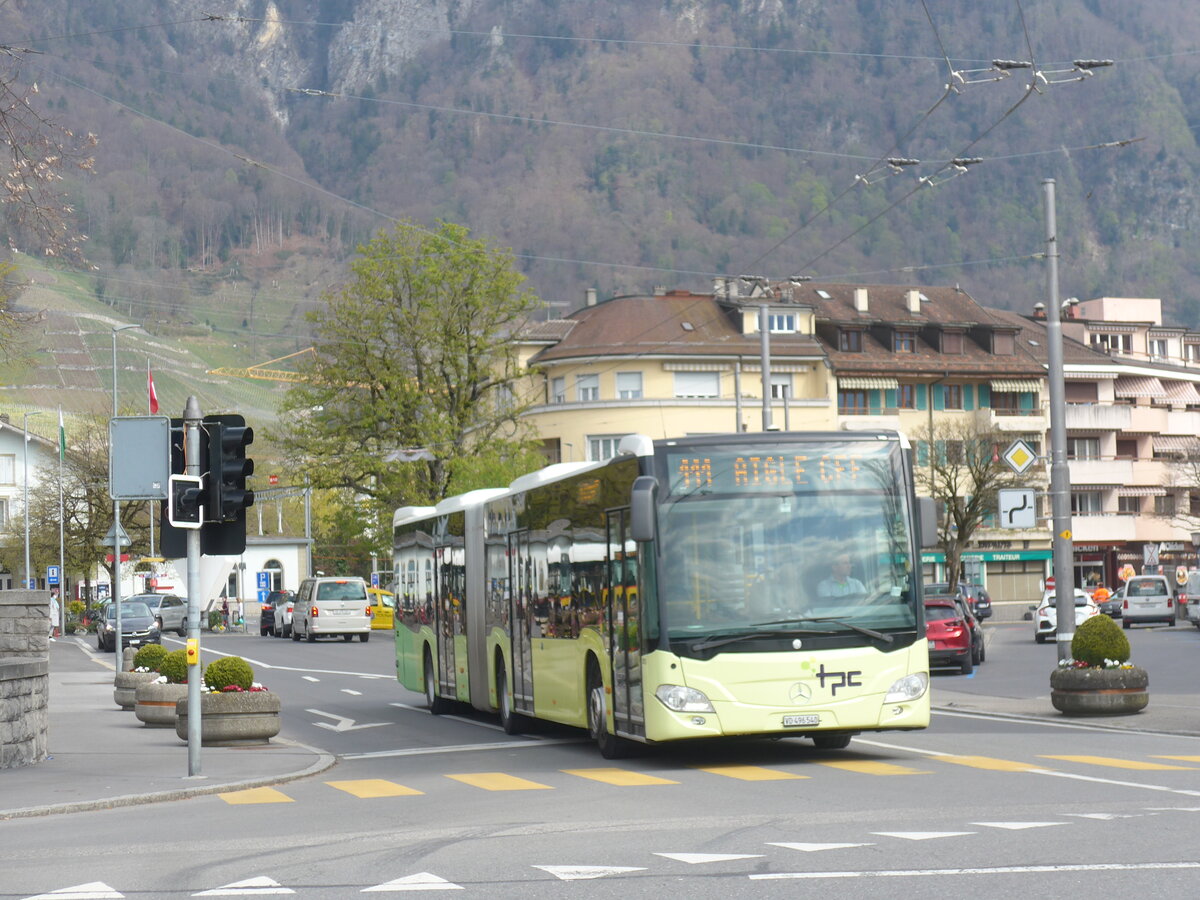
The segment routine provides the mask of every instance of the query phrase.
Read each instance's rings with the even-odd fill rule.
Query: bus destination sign
[[[887,458],[890,444],[845,444],[834,447],[827,446],[799,453],[800,448],[777,448],[777,452],[740,452],[732,451],[667,453],[667,461],[670,478],[669,494],[675,495],[697,492],[727,493],[826,490],[861,488],[878,485],[877,465]]]

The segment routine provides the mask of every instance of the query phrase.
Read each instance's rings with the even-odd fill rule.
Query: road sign
[[[113,500],[167,500],[168,478],[170,471],[170,418],[161,416],[111,418],[109,424],[110,453],[109,468],[109,488]]]
[[[1045,591],[1054,590],[1056,582],[1054,576],[1050,576],[1045,579]]]
[[[1001,527],[1009,529],[1030,529],[1036,527],[1036,497],[1034,489],[1000,489],[998,493],[998,503]]]
[[[100,542],[101,546],[111,548],[114,540],[114,529],[116,529],[120,547],[128,547],[132,544],[128,535],[123,528],[115,521],[104,537]]]
[[[269,591],[270,587],[270,573],[264,571],[256,572],[256,586],[259,591]]]
[[[60,567],[56,565],[49,565],[46,570],[46,581],[48,586],[60,585]]]
[[[380,578],[378,571],[370,573],[370,582],[372,587],[379,587]]]
[[[1019,439],[1013,441],[1005,451],[1002,458],[1006,464],[1018,474],[1022,474],[1032,466],[1037,460],[1037,455],[1025,441]]]

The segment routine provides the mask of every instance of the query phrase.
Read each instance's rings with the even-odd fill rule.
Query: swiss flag
[[[150,414],[156,414],[159,410],[159,404],[152,375],[148,366],[147,370],[149,405]]]

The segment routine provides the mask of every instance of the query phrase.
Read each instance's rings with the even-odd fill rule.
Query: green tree
[[[306,380],[293,386],[285,397],[277,439],[286,458],[310,473],[314,487],[347,489],[388,511],[402,505],[434,503],[451,493],[500,484],[540,464],[519,418],[529,403],[520,399],[516,385],[529,373],[521,368],[512,336],[539,305],[513,267],[511,254],[470,237],[467,228],[444,222],[433,232],[402,222],[359,249],[348,284],[326,296],[327,306],[312,315],[318,347],[302,373]]]

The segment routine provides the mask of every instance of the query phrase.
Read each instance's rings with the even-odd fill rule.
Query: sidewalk
[[[49,706],[49,758],[34,766],[0,770],[0,819],[126,806],[281,783],[325,771],[335,763],[334,757],[319,750],[278,738],[265,745],[228,748],[202,747],[200,754],[200,776],[188,777],[188,746],[171,729],[146,727],[129,711],[122,711],[113,701],[114,654],[96,652],[94,642],[69,636],[50,643]]]

